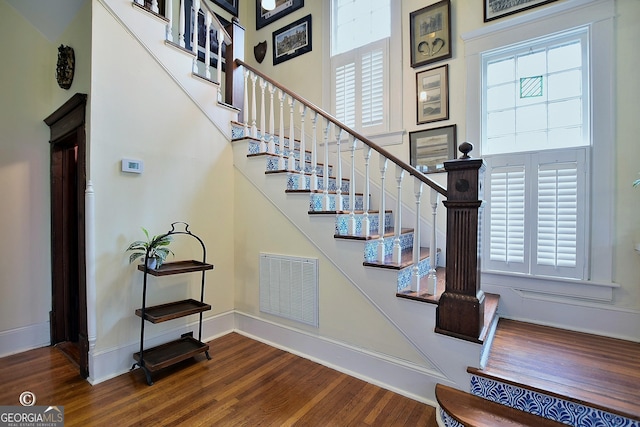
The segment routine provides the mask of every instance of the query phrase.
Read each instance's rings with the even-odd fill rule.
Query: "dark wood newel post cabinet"
[[[196,260],[179,261],[163,263],[160,267],[152,269],[147,266],[148,250],[145,256],[143,264],[138,265],[138,270],[143,272],[142,306],[134,312],[141,318],[140,345],[140,350],[133,355],[135,362],[131,369],[138,366],[144,371],[148,385],[153,385],[151,374],[157,371],[202,353],[210,360],[208,344],[202,342],[202,326],[203,312],[211,309],[211,305],[204,303],[205,272],[214,268],[212,264],[206,263],[206,248],[203,241],[189,230],[189,225],[181,222],[171,223],[171,230],[160,237],[183,235],[196,239],[202,248],[202,261]],[[201,279],[200,300],[187,299],[149,307],[146,306],[147,292],[157,292],[157,289],[148,289],[148,275],[159,277],[194,272],[201,272]],[[154,324],[184,317],[199,313],[198,332],[197,340],[192,333],[186,333],[176,340],[151,348],[145,348],[145,323],[149,322]],[[177,226],[185,229],[177,230]]]
[[[480,262],[478,246],[479,214],[482,204],[482,177],[485,167],[483,159],[475,159],[468,156],[473,146],[465,142],[459,146],[463,155],[460,159],[444,162],[445,169],[448,173],[447,184],[448,197],[444,204],[447,210],[446,286],[437,306],[436,332],[457,337],[471,341],[477,341],[483,329],[485,296],[480,287]]]

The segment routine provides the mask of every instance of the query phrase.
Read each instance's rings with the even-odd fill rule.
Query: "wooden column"
[[[482,205],[480,176],[485,167],[482,159],[473,159],[468,156],[473,147],[470,143],[462,143],[459,148],[463,155],[460,159],[445,162],[444,166],[448,173],[447,200],[443,202],[447,209],[446,285],[445,290],[440,298],[437,310],[436,332],[454,336],[472,341],[477,341],[482,330],[484,322],[484,294],[480,287],[480,262],[478,244],[479,210]]]
[[[244,108],[244,82],[243,67],[239,66],[235,61],[237,59],[244,61],[244,54],[245,44],[244,39],[245,29],[239,23],[236,18],[225,28],[230,36],[232,41],[231,45],[227,46],[225,57],[226,66],[225,85],[225,102],[228,104],[240,109],[241,113],[239,117],[243,117],[242,112]]]

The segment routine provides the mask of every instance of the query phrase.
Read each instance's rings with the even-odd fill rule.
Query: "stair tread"
[[[387,255],[382,263],[375,261],[365,261],[363,265],[372,267],[376,267],[394,269],[402,269],[412,265],[413,263],[413,248],[402,249],[400,264],[392,261],[393,255]],[[431,252],[429,247],[421,247],[420,252],[419,259],[423,260],[429,257]],[[413,232],[413,229],[407,229],[402,232]]]
[[[459,422],[466,426],[481,427],[512,427],[521,426],[544,427],[558,427],[567,425],[487,400],[442,384],[436,384],[436,398],[440,406],[451,416]]]
[[[470,373],[578,403],[640,421],[640,360],[640,343],[505,319],[500,319],[485,369],[467,368]]]
[[[420,280],[419,291],[415,292],[408,290],[403,291],[396,294],[397,297],[428,303],[437,304],[441,295],[445,289],[445,279],[446,277],[445,272],[445,267],[436,267],[436,274],[437,280],[436,287],[436,291],[434,295],[428,294],[426,290],[430,287],[428,281],[430,280],[428,276],[423,276]]]
[[[378,234],[370,234],[369,236],[365,236],[360,233],[352,235],[334,234],[334,238],[340,239],[355,240],[372,240],[379,239],[380,235]],[[384,230],[383,237],[392,237],[395,233],[394,229],[391,227]],[[413,228],[402,228],[400,233],[403,234],[413,232]],[[347,214],[351,212],[346,211],[335,211],[332,213],[341,214]],[[370,214],[374,213],[378,215],[378,211],[369,211]],[[386,211],[387,213],[391,213],[393,211]]]

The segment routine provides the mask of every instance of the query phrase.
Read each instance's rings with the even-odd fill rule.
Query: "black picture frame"
[[[451,7],[450,0],[443,0],[418,10],[410,13],[410,49],[411,67],[415,68],[424,65],[452,57],[451,18]]]
[[[484,22],[488,22],[497,19],[527,10],[546,4],[556,1],[557,0],[523,0],[522,2],[515,5],[510,5],[501,0],[484,0]]]
[[[192,32],[194,15],[193,6],[193,0],[185,0],[185,12],[189,18],[185,30],[185,48],[192,51]],[[197,53],[199,61],[204,63],[205,57],[205,45],[204,32],[206,31],[204,14],[201,9],[198,14],[198,27],[199,31],[198,40],[198,48]],[[209,65],[217,69],[218,59],[218,49],[217,30],[212,26],[209,36],[210,38],[210,63]],[[226,44],[222,44],[222,71],[224,72],[226,68],[225,53],[226,55]],[[217,14],[215,15],[223,27],[227,26],[231,23]]]
[[[238,15],[238,8],[239,0],[212,0],[213,3],[219,6],[226,11],[237,17]]]
[[[304,7],[304,0],[276,0],[276,7],[272,11],[268,11],[262,8],[261,4],[261,0],[255,0],[256,10],[256,31],[300,8]]]
[[[273,65],[276,65],[299,56],[312,50],[312,19],[310,14],[272,33],[272,37]]]
[[[444,162],[450,160],[455,159],[457,154],[456,124],[412,132],[409,132],[410,164],[421,172],[438,172],[444,170]]]

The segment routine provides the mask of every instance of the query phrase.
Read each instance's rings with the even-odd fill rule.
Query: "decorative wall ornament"
[[[59,86],[64,89],[68,89],[71,87],[74,76],[75,66],[75,57],[73,48],[69,46],[65,46],[61,44],[58,48],[58,56],[56,70],[56,79]]]
[[[254,47],[254,56],[257,62],[261,64],[264,59],[266,54],[267,48],[267,40],[260,42],[256,45]]]

